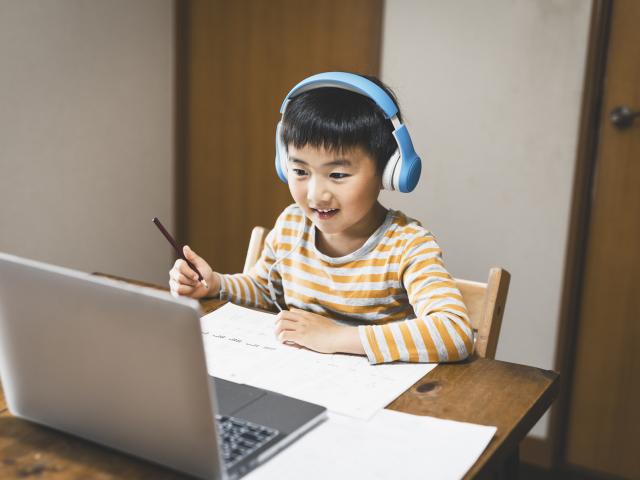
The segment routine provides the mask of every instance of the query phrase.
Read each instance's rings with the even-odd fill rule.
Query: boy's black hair
[[[299,149],[307,145],[317,148],[324,148],[330,151],[341,152],[359,146],[374,158],[377,165],[378,173],[382,174],[387,161],[397,148],[397,144],[392,134],[394,128],[390,120],[386,119],[382,110],[373,100],[366,96],[350,91],[334,87],[322,87],[301,94],[290,100],[282,120],[282,138],[285,146],[292,145]],[[393,92],[376,77],[361,75],[383,88],[400,109],[397,100]],[[398,110],[398,119],[402,121],[401,115]]]

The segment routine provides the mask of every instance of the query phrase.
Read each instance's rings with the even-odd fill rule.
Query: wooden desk
[[[394,401],[387,408],[408,413],[496,426],[496,435],[465,478],[490,478],[504,461],[517,451],[518,444],[551,404],[557,395],[559,388],[559,376],[556,372],[494,360],[473,358],[465,362],[439,365]],[[103,480],[129,478],[177,479],[186,477],[175,472],[65,434],[13,417],[6,408],[3,392],[0,387],[0,479],[33,477],[65,480],[87,478]],[[222,303],[214,301],[203,302],[203,310],[211,311]],[[424,478],[428,478],[428,466],[425,465]]]

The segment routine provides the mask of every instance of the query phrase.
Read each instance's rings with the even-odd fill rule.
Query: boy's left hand
[[[275,332],[277,339],[281,342],[291,342],[321,353],[333,353],[337,352],[352,353],[365,353],[360,343],[357,328],[338,324],[332,320],[317,314],[296,309],[292,309],[288,311],[281,311],[276,317],[276,325]]]

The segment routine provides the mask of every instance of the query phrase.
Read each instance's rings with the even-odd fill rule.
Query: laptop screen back
[[[175,299],[167,293],[130,285],[0,253],[0,376],[9,409],[14,415],[61,430],[199,477],[218,478],[221,474],[216,432],[201,334],[198,302],[186,299]]]

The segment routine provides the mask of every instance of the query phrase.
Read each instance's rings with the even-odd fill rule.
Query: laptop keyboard
[[[223,460],[227,470],[231,468],[275,437],[279,432],[275,429],[257,424],[235,417],[216,415],[219,434],[221,438],[221,448]]]

